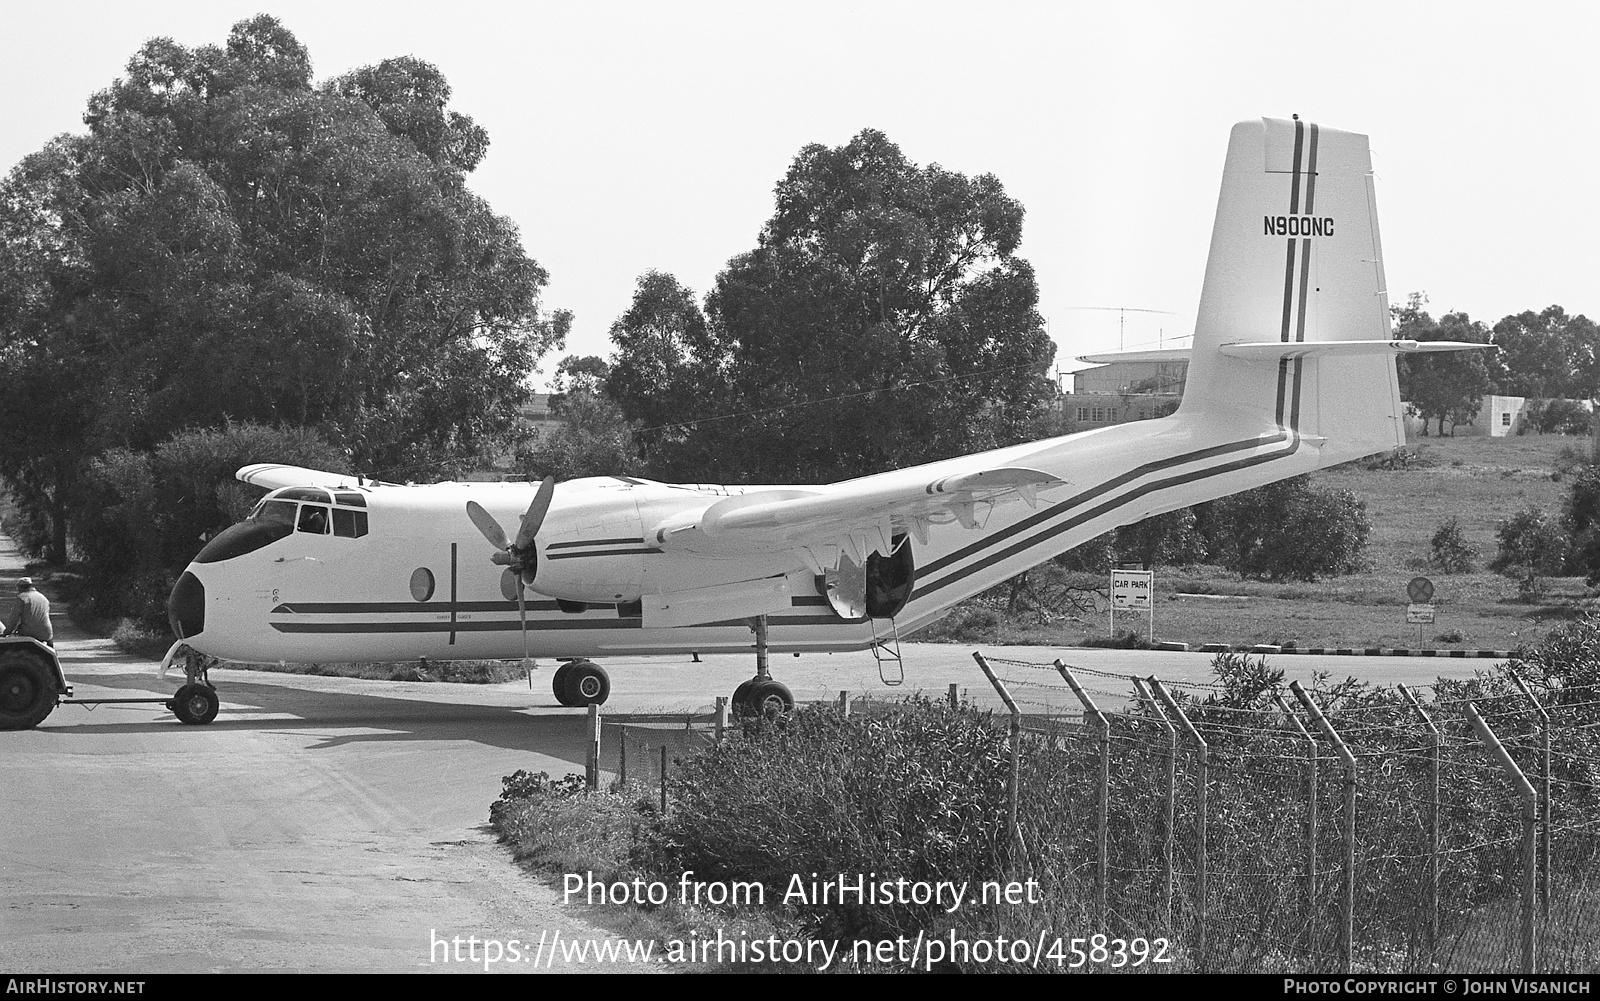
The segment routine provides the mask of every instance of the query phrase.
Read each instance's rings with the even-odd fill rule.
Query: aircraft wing
[[[676,515],[656,527],[653,542],[665,549],[680,549],[692,552],[723,552],[796,546],[835,544],[858,550],[860,557],[873,550],[888,551],[895,533],[905,531],[924,540],[928,525],[957,522],[967,528],[978,529],[994,504],[1016,500],[1035,506],[1037,492],[1065,485],[1065,481],[1050,473],[1021,465],[959,469],[930,478],[928,468],[897,471],[826,486],[761,490],[721,500],[700,511]]]
[[[259,463],[242,467],[235,472],[236,479],[249,484],[271,489],[294,486],[311,486],[329,488],[357,486],[358,478],[353,475],[273,463]]]

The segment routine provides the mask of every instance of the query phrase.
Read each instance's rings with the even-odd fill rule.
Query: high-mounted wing
[[[351,474],[336,473],[288,465],[269,463],[259,463],[242,467],[235,472],[236,479],[246,483],[270,489],[294,486],[311,486],[327,488],[354,487],[360,482],[360,478]]]
[[[929,476],[938,466],[890,472],[826,486],[761,490],[727,498],[704,509],[675,515],[654,527],[652,542],[663,549],[713,553],[833,544],[856,550],[858,560],[871,550],[887,551],[896,533],[906,532],[925,542],[928,525],[956,522],[969,529],[979,528],[985,512],[995,504],[1018,499],[1034,507],[1038,491],[1064,485],[1064,481],[1051,473],[1019,465],[961,469],[950,465],[945,475]]]

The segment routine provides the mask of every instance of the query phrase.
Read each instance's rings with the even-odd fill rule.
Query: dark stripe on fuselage
[[[602,546],[641,545],[644,540],[640,537],[628,537],[560,542],[550,543],[545,547],[547,552],[553,550],[574,548],[588,546]]]
[[[271,627],[280,633],[301,634],[440,633],[450,631],[452,624],[444,621],[426,622],[370,622],[272,622]],[[529,620],[527,627],[530,632],[585,630],[637,630],[643,628],[641,618],[597,619],[582,619],[574,616],[566,619]],[[865,618],[848,620],[831,615],[768,615],[769,628],[796,626],[858,624],[866,622]],[[463,621],[453,624],[457,632],[518,632],[523,628],[519,619],[509,618],[480,621]],[[734,627],[749,628],[749,619],[739,618],[698,624],[694,628]]]
[[[393,602],[288,602],[279,604],[271,610],[271,614],[293,614],[316,615],[338,614],[355,615],[361,614],[442,613],[444,606],[413,602],[397,601]],[[477,614],[497,612],[517,613],[517,602],[497,601],[464,601],[455,603],[459,612]],[[791,596],[791,607],[827,605],[827,598],[815,595]],[[559,604],[553,600],[529,600],[526,605],[530,612],[559,612]],[[586,603],[589,610],[614,609],[616,605],[609,603]]]
[[[547,549],[546,559],[553,561],[558,560],[616,556],[659,554],[662,550],[649,548],[635,548],[633,549],[622,549],[602,550],[586,552],[549,553]]]

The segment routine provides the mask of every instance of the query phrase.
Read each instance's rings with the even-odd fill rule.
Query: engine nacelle
[[[875,552],[868,555],[864,566],[855,563],[848,554],[841,554],[838,567],[826,571],[823,576],[825,593],[835,612],[845,619],[892,619],[904,608],[914,590],[915,566],[912,544],[904,533],[895,533],[890,556]]]
[[[530,589],[545,596],[571,602],[616,603],[636,601],[642,596],[645,554],[651,551],[644,542],[642,521],[634,497],[624,490],[584,489],[585,481],[579,480],[560,489],[536,539],[537,561]]]

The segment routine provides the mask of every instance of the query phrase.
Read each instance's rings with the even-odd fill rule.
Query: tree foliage
[[[532,479],[552,475],[559,480],[602,475],[626,475],[637,472],[641,464],[633,438],[633,428],[606,392],[610,368],[597,356],[567,356],[558,367],[550,403],[556,426],[537,435],[518,451],[518,462]]]
[[[1552,305],[1539,312],[1528,311],[1504,318],[1493,326],[1493,341],[1499,348],[1495,377],[1498,393],[1534,398],[1589,399],[1600,394],[1600,372],[1596,366],[1596,352],[1600,345],[1600,327],[1583,315],[1569,316],[1560,305]]]
[[[776,207],[753,249],[732,259],[701,307],[673,277],[652,272],[642,278],[632,306],[612,329],[618,349],[610,391],[635,422],[652,471],[666,478],[813,481],[860,475],[1024,440],[1033,434],[1054,388],[1043,374],[1055,351],[1036,308],[1038,295],[1031,267],[1017,255],[1024,209],[991,174],[971,177],[936,166],[918,167],[881,133],[866,129],[844,147],[806,146],[776,187]]]
[[[1429,419],[1438,421],[1438,434],[1443,437],[1446,420],[1453,425],[1471,422],[1480,410],[1481,398],[1493,388],[1489,365],[1482,352],[1476,350],[1424,354],[1398,359],[1398,371],[1401,396],[1414,406],[1422,418],[1424,435]],[[1396,337],[1421,341],[1442,340],[1489,343],[1489,331],[1480,323],[1473,321],[1464,313],[1449,313],[1436,322],[1425,310],[1426,296],[1413,292],[1405,306],[1395,308]]]
[[[63,135],[23,161],[0,186],[0,422],[10,431],[0,442],[0,471],[29,502],[49,507],[63,551],[69,511],[85,502],[84,483],[92,457],[120,449],[146,453],[176,432],[240,421],[318,429],[364,470],[395,476],[448,472],[466,463],[511,429],[533,362],[565,332],[567,316],[542,317],[537,305],[546,272],[523,252],[516,227],[466,188],[465,176],[483,157],[489,138],[469,117],[446,109],[451,90],[437,69],[412,57],[388,60],[314,88],[308,51],[271,16],[236,23],[225,45],[189,49],[163,38],[147,42],[129,62],[125,76],[89,98],[86,135]]]

